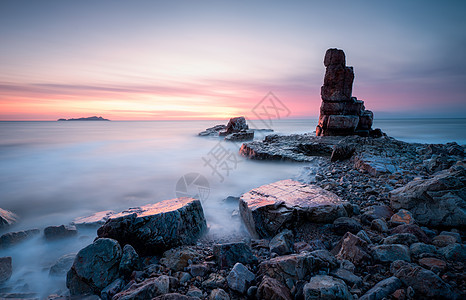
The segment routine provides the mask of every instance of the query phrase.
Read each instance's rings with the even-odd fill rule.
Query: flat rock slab
[[[397,172],[397,167],[395,161],[387,157],[381,157],[373,155],[367,154],[360,154],[354,157],[354,167],[361,170],[366,171],[372,176],[377,177],[383,174],[389,174]]]
[[[105,223],[110,217],[116,214],[117,213],[111,210],[105,210],[107,211],[103,211],[97,212],[89,216],[79,217],[73,220],[71,224],[77,227],[99,227]]]
[[[182,197],[130,209],[111,216],[102,227],[98,228],[98,236],[117,240],[121,245],[130,244],[142,255],[148,254],[160,253],[168,249],[178,246],[192,243],[200,237],[206,230],[207,226],[202,206],[200,201],[192,198]]]
[[[241,196],[240,201],[240,214],[248,230],[254,238],[270,237],[275,235],[283,229],[298,225],[303,222],[322,223],[330,223],[340,217],[347,216],[351,210],[351,204],[343,200],[336,195],[315,185],[305,184],[288,179],[269,184],[256,188]]]
[[[333,146],[339,142],[343,137],[317,137],[310,133],[308,134],[296,134],[284,136],[273,134],[274,135],[269,135],[262,141],[255,141],[247,143],[243,143],[240,150],[240,154],[248,158],[258,160],[278,160],[304,162],[308,162],[313,161],[315,156],[330,156],[333,150]]]

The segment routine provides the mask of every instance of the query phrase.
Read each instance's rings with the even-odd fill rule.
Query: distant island
[[[111,121],[108,119],[102,118],[101,116],[97,117],[98,116],[92,116],[92,117],[74,118],[66,119],[62,118],[57,120],[58,121]]]

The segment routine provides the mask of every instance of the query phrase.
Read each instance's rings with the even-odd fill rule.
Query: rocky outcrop
[[[390,202],[393,209],[406,209],[410,211],[417,222],[422,225],[427,226],[466,227],[466,171],[464,167],[460,166],[454,166],[448,170],[445,170],[428,179],[412,181],[405,186],[394,190],[390,193]]]
[[[32,229],[28,230],[15,232],[12,232],[6,233],[1,236],[0,237],[0,249],[4,249],[13,246],[22,242],[40,233],[40,229]]]
[[[0,229],[5,228],[12,225],[17,222],[19,218],[17,215],[10,211],[6,210],[0,208]]]
[[[72,237],[77,235],[77,231],[76,227],[72,225],[68,226],[64,225],[59,225],[61,226],[50,226],[45,228],[44,231],[44,235],[45,239],[50,241],[60,239]]]
[[[221,125],[216,125],[212,127],[208,128],[204,131],[201,132],[197,135],[202,136],[218,136],[220,131],[222,131],[226,129],[226,125],[225,125],[219,124]]]
[[[254,134],[255,130],[249,128],[247,124],[246,119],[242,116],[240,117],[236,117],[230,119],[227,125],[217,125],[213,127],[209,128],[202,132],[197,135],[202,136],[225,136],[224,141],[235,141],[235,142],[252,140],[254,138]],[[256,129],[260,131],[262,129]],[[271,129],[266,131],[272,131]]]
[[[202,236],[206,230],[207,226],[201,202],[196,199],[183,197],[164,201],[136,208],[132,208],[119,214],[112,215],[103,226],[98,229],[98,236],[102,238],[112,238],[117,240],[122,245],[129,244],[133,246],[137,252],[144,255],[149,254],[160,253],[168,249],[178,246],[192,243]]]
[[[246,119],[242,116],[240,117],[231,118],[227,124],[225,129],[219,132],[220,137],[221,136],[226,136],[230,134],[240,132],[244,130],[248,130],[249,128],[246,122]]]
[[[65,276],[68,271],[69,271],[73,264],[76,256],[76,253],[72,253],[61,256],[50,268],[49,273],[50,276]]]
[[[328,49],[325,55],[324,62],[326,69],[324,79],[324,83],[321,89],[322,104],[320,110],[319,122],[316,129],[316,136],[360,135],[363,136],[369,136],[372,130],[373,114],[370,110],[365,110],[364,102],[352,96],[352,88],[354,77],[353,67],[346,66],[346,59],[343,50],[337,49]]]
[[[117,241],[110,239],[103,238],[97,240],[92,244],[84,248],[78,252],[72,266],[67,275],[66,285],[70,290],[71,295],[91,294],[95,294],[99,295],[102,290],[119,277],[119,265],[123,251]]]
[[[339,217],[346,216],[352,211],[351,205],[334,194],[327,191],[314,185],[303,184],[292,180],[283,180],[256,188],[242,195],[240,199],[240,214],[249,232],[255,237],[268,237],[276,235],[278,232],[291,226],[295,227],[304,222],[319,223],[330,223]]]

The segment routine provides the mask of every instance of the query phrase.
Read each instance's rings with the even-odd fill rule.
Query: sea
[[[17,224],[0,232],[16,231],[37,228],[43,230],[46,226],[70,224],[75,218],[106,210],[120,211],[125,209],[183,196],[198,197],[202,202],[211,232],[220,236],[239,231],[240,225],[238,218],[233,217],[235,208],[231,201],[224,201],[229,196],[237,196],[261,185],[284,179],[302,179],[304,174],[314,167],[313,163],[304,163],[257,161],[245,159],[237,154],[241,143],[230,143],[216,137],[201,137],[196,134],[217,124],[226,124],[228,120],[218,121],[132,121],[0,122],[0,207],[16,213],[21,219]],[[66,291],[65,276],[49,276],[49,268],[60,256],[78,251],[92,242],[96,235],[95,229],[80,229],[78,237],[46,242],[42,235],[38,235],[16,246],[0,250],[0,257],[11,256],[13,260],[13,276],[0,289],[0,293],[13,292],[32,292],[43,298],[55,293],[60,294]],[[466,144],[466,119],[376,119],[373,128],[380,128],[388,135],[403,141],[421,143],[439,143],[456,142],[461,145]],[[318,119],[303,119],[269,120],[249,120],[251,127],[273,129],[275,134],[287,134],[313,132]],[[262,139],[271,132],[256,132],[255,139]]]

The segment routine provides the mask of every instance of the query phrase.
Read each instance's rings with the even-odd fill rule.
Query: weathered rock
[[[174,271],[181,271],[189,265],[188,261],[192,261],[200,257],[199,253],[193,250],[188,247],[180,247],[178,248],[171,249],[164,252],[163,257],[160,261],[161,264]]]
[[[333,229],[336,234],[343,235],[347,232],[351,232],[351,233],[355,234],[361,230],[362,230],[362,226],[361,225],[357,220],[347,217],[340,217],[333,222]]]
[[[13,246],[22,242],[40,233],[40,229],[32,229],[28,230],[15,232],[12,232],[6,233],[1,236],[0,237],[0,249],[4,249]]]
[[[228,294],[222,289],[213,289],[209,296],[209,300],[230,300],[230,298]]]
[[[250,247],[250,246],[242,242],[238,242],[234,243],[215,244],[213,247],[213,252],[216,259],[217,263],[220,268],[228,268],[234,265],[238,262],[244,264],[249,264],[257,262],[257,257],[254,256]]]
[[[65,276],[72,266],[76,256],[76,253],[71,253],[62,256],[52,265],[49,271],[49,275],[54,276]]]
[[[209,271],[209,267],[207,264],[203,263],[204,264],[193,264],[187,267],[187,270],[193,278],[198,276],[202,277],[206,275]]]
[[[91,293],[99,295],[102,290],[116,279],[118,278],[118,268],[122,254],[121,248],[117,241],[111,239],[103,238],[95,241],[93,244],[89,245],[78,252],[72,266],[67,275],[66,285],[70,290],[71,295],[77,295]]]
[[[204,131],[201,132],[197,135],[202,136],[218,136],[220,131],[224,131],[226,129],[226,125],[220,124],[221,125],[217,125],[210,128],[208,128]]]
[[[0,257],[0,284],[4,283],[6,281],[11,277],[12,273],[12,258],[10,257]]]
[[[291,300],[292,298],[290,292],[286,286],[281,282],[273,278],[266,276],[264,276],[260,285],[259,284],[257,295],[258,299],[282,300]]]
[[[243,130],[241,131],[232,133],[228,135],[223,139],[226,141],[246,141],[253,140],[254,138],[254,131],[252,130]]]
[[[392,262],[397,260],[401,260],[410,262],[410,255],[408,246],[397,244],[386,244],[384,245],[379,245],[372,248],[372,253],[375,260],[383,263],[386,262]]]
[[[412,181],[405,186],[392,191],[390,195],[391,206],[396,209],[404,208],[410,211],[418,223],[427,226],[440,226],[463,227],[466,225],[466,171],[463,167],[459,166],[440,172],[430,179]]]
[[[125,286],[125,282],[123,279],[119,278],[118,278],[102,290],[100,297],[104,300],[111,300],[113,296],[119,293]]]
[[[372,221],[376,219],[382,219],[387,220],[391,218],[391,217],[394,213],[392,209],[389,206],[385,205],[373,205],[367,207],[363,210],[363,214],[361,216],[361,221],[366,224],[371,224]]]
[[[333,277],[338,278],[342,280],[347,284],[350,286],[361,286],[363,282],[362,278],[358,276],[357,276],[347,269],[341,268],[338,269],[331,272],[330,273]]]
[[[396,226],[404,224],[409,224],[407,225],[414,224],[414,219],[410,211],[403,209],[401,209],[391,217],[390,220],[391,225]]]
[[[5,228],[14,224],[18,221],[19,217],[17,215],[10,211],[3,209],[0,208],[0,229],[1,229]]]
[[[351,205],[347,202],[342,200],[334,194],[314,185],[303,184],[292,180],[283,180],[277,182],[262,186],[242,195],[240,199],[240,213],[245,224],[249,232],[256,238],[263,237],[273,236],[282,230],[291,226],[297,226],[299,222],[326,223],[332,222],[339,217],[348,216],[348,211],[344,208]]]
[[[243,130],[248,130],[249,128],[246,122],[246,119],[242,116],[240,117],[231,118],[227,124],[225,129],[219,132],[220,137],[221,136],[225,136],[233,133],[242,131]]]
[[[462,262],[466,261],[466,245],[462,244],[455,243],[447,246],[438,250],[438,252],[444,256],[447,260],[454,261],[462,261]]]
[[[122,255],[119,266],[119,271],[121,275],[127,276],[131,275],[132,272],[137,270],[141,270],[141,263],[139,257],[139,256],[135,250],[131,245],[128,244],[123,247],[123,250]]]
[[[383,243],[386,244],[401,244],[409,246],[414,243],[418,243],[418,239],[415,235],[408,233],[398,233],[400,234],[395,234],[391,236],[389,236],[383,239]]]
[[[357,169],[368,172],[372,177],[378,177],[383,174],[392,173],[396,172],[397,169],[395,161],[393,159],[386,157],[375,156],[375,155],[364,153],[360,153],[354,157],[354,167]]]
[[[383,299],[387,297],[393,293],[402,286],[402,283],[397,277],[394,276],[387,278],[379,282],[362,296],[359,300],[372,300]]]
[[[141,255],[158,253],[180,245],[192,243],[205,233],[207,226],[200,200],[191,198],[181,197],[127,210],[121,213],[111,216],[103,226],[98,229],[98,237],[114,238],[122,244],[131,244]]]
[[[457,299],[458,295],[454,293],[450,286],[434,273],[419,266],[402,261],[394,261],[390,267],[390,271],[407,286],[411,286],[415,291],[417,298],[443,299]]]
[[[113,300],[119,300],[142,299],[150,299],[154,298],[159,295],[169,293],[170,285],[169,276],[163,275],[155,278],[150,278],[140,283],[134,284],[128,289],[124,290],[112,297]]]
[[[97,212],[89,216],[79,217],[75,219],[71,222],[71,224],[77,227],[99,227],[103,225],[112,215],[116,214],[116,212],[109,210],[105,210],[107,211],[103,211]]]
[[[284,230],[278,234],[271,240],[269,245],[270,251],[278,254],[279,255],[284,255],[289,254],[292,252],[293,248],[293,233],[289,230]]]
[[[311,134],[295,134],[286,136],[273,134],[265,137],[264,141],[256,141],[243,143],[240,149],[240,154],[248,158],[256,160],[280,160],[287,161],[310,162],[314,161],[317,156],[330,156],[333,151],[333,147],[343,138],[339,137],[325,137],[315,136]]]
[[[354,145],[350,144],[345,144],[339,143],[334,146],[334,147],[330,158],[332,162],[338,161],[342,161],[351,158],[355,152],[356,149]]]
[[[443,234],[436,236],[432,241],[433,244],[438,247],[445,247],[449,245],[453,244],[457,242],[457,238],[453,236],[449,235],[441,235]]]
[[[439,234],[441,235],[445,235],[452,236],[455,238],[456,242],[460,243],[462,242],[461,235],[457,232],[447,231],[443,231]]]
[[[423,267],[436,273],[439,272],[443,271],[446,267],[447,266],[446,262],[440,259],[435,258],[431,257],[424,257],[419,260],[419,265]]]
[[[315,257],[309,253],[303,252],[304,253],[281,256],[267,260],[263,262],[259,265],[259,274],[262,276],[267,276],[275,279],[280,281],[284,284],[286,284],[288,280],[296,281],[298,280],[302,280],[313,271],[316,266],[315,263]]]
[[[371,261],[371,257],[368,253],[369,251],[367,242],[352,234],[348,232],[343,237],[337,245],[331,252],[339,259],[343,259],[348,260],[353,263],[357,265],[362,264],[366,264]]]
[[[430,239],[426,234],[419,226],[415,225],[410,225],[404,224],[406,225],[400,225],[394,228],[390,231],[390,234],[405,233],[409,233],[415,235],[418,239],[420,241],[426,243],[430,243]]]
[[[154,300],[199,300],[199,297],[194,297],[177,293],[169,293],[167,294],[163,294],[152,299]]]
[[[194,286],[191,286],[186,294],[186,296],[195,297],[198,299],[202,298],[203,294],[202,290]]]
[[[372,244],[372,241],[366,232],[367,231],[362,230],[360,231],[355,235],[364,241],[368,244]]]
[[[388,225],[386,221],[383,219],[373,219],[371,223],[371,229],[373,229],[380,232],[384,233],[389,231]]]
[[[233,290],[238,292],[242,294],[246,292],[248,287],[255,278],[255,274],[250,271],[241,263],[236,263],[227,277],[227,282],[229,287]]]
[[[419,257],[422,255],[430,254],[434,254],[437,252],[435,246],[426,244],[424,243],[414,243],[410,245],[410,254],[415,257]]]
[[[347,300],[352,298],[344,281],[330,276],[324,275],[316,275],[310,279],[309,283],[304,286],[304,300],[317,299],[343,299]]]
[[[221,275],[217,273],[211,273],[208,278],[204,281],[203,281],[202,285],[204,288],[211,289],[220,288],[224,287],[226,283],[226,279]]]
[[[45,239],[50,241],[59,239],[72,237],[77,235],[77,231],[75,226],[69,226],[61,225],[59,226],[50,226],[45,228],[44,231],[44,235]]]

